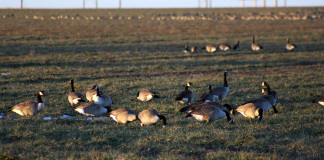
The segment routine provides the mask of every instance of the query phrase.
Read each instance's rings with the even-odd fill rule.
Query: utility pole
[[[245,7],[244,0],[241,1],[242,7],[243,9]]]
[[[255,0],[254,0],[254,7],[255,9],[257,5],[257,1]]]
[[[85,9],[85,0],[83,0],[83,9]]]
[[[98,0],[96,0],[96,9],[98,9]]]
[[[122,1],[120,0],[119,1],[119,8],[120,10],[122,6],[120,5],[122,5]]]
[[[287,0],[284,0],[284,7],[287,7]]]
[[[208,8],[208,0],[206,0],[206,8]]]
[[[212,0],[210,0],[209,4],[210,3],[209,5],[211,9],[212,7]]]
[[[274,0],[274,6],[276,9],[277,5],[277,0]]]
[[[265,0],[263,0],[263,5],[262,5],[264,9],[265,7]]]
[[[21,9],[23,9],[23,0],[21,0]]]

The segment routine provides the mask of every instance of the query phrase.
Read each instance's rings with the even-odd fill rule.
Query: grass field
[[[34,117],[22,118],[12,112],[3,114],[6,118],[0,119],[0,159],[324,159],[324,138],[323,105],[309,103],[312,99],[323,96],[324,87],[324,8],[281,8],[251,9],[207,9],[123,10],[0,10],[0,113],[6,112],[7,108],[27,100],[37,101],[33,94],[41,90],[45,91],[44,101],[46,106],[45,110]],[[175,96],[182,90],[187,82],[192,82],[196,101],[207,89],[207,85],[222,86],[224,70],[229,73],[228,81],[230,89],[229,95],[222,102],[228,103],[235,108],[245,101],[261,96],[261,81],[267,81],[279,94],[279,101],[277,107],[279,114],[274,115],[270,109],[259,124],[256,119],[252,123],[241,115],[232,116],[235,124],[229,125],[225,118],[209,124],[201,123],[178,112],[182,105],[174,101]],[[154,108],[167,118],[168,127],[163,130],[161,122],[154,126],[140,127],[139,121],[117,126],[111,118],[92,120],[94,121],[60,119],[45,122],[44,117],[59,117],[66,114],[83,119],[87,118],[73,111],[67,99],[67,95],[70,91],[69,80],[75,79],[76,91],[84,93],[94,85],[99,85],[105,93],[110,95],[114,102],[112,109],[127,107],[137,112],[147,108]],[[182,52],[185,44],[202,47],[207,44],[234,43],[239,39],[243,47],[241,51],[232,51],[209,53],[201,51],[194,54],[186,54]],[[161,92],[161,98],[146,103],[135,100],[137,91],[142,88],[150,88]],[[252,33],[256,35],[256,41],[264,46],[263,50],[256,52],[250,50]],[[299,46],[296,50],[288,52],[284,47],[288,37]]]

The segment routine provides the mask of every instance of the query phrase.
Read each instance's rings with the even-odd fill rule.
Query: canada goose
[[[93,94],[93,98],[92,98],[94,103],[100,105],[104,106],[102,107],[107,107],[111,106],[112,102],[112,100],[110,96],[101,94],[99,90],[99,87],[97,87],[97,92],[94,96]]]
[[[196,110],[200,108],[201,107],[212,106],[217,107],[222,110],[232,113],[234,112],[234,111],[230,105],[226,104],[223,105],[218,102],[199,102],[197,103],[191,104],[184,107],[180,109],[180,112],[190,113],[191,112],[194,110]]]
[[[296,48],[296,45],[295,45],[291,43],[290,42],[290,38],[288,38],[287,41],[286,45],[286,49],[290,51]]]
[[[260,45],[255,43],[255,37],[253,34],[253,39],[252,43],[251,48],[253,51],[258,51],[264,48],[263,47],[263,46]]]
[[[158,94],[159,93],[151,89],[141,89],[137,94],[137,99],[141,101],[149,101],[154,98],[160,98]]]
[[[146,109],[142,111],[138,114],[137,118],[140,120],[141,124],[141,126],[147,125],[151,125],[155,124],[161,120],[163,121],[163,128],[165,128],[167,124],[166,122],[166,118],[162,115],[159,115],[159,114],[156,110],[152,109]]]
[[[219,49],[223,51],[227,51],[227,50],[231,49],[231,46],[227,44],[220,44],[218,47]]]
[[[196,53],[198,48],[196,46],[192,46],[190,50],[192,54],[193,53]]]
[[[99,86],[95,85],[92,87],[93,88],[87,91],[86,92],[86,99],[90,102],[91,102],[93,101],[92,97],[93,99],[93,94],[94,96],[97,92],[97,89],[98,87]]]
[[[73,106],[78,104],[80,102],[84,102],[84,95],[83,97],[82,93],[78,92],[75,92],[74,85],[74,80],[72,80],[70,81],[71,87],[71,91],[68,95],[68,99],[70,103],[72,106],[73,108]]]
[[[218,97],[216,95],[212,94],[212,89],[211,85],[208,85],[209,92],[207,93],[205,93],[202,95],[201,96],[198,100],[200,102],[211,102],[216,101],[214,100]]]
[[[222,105],[217,102],[208,102],[196,106],[192,108],[190,108],[189,114],[185,117],[189,117],[193,116],[196,120],[201,121],[205,121],[208,123],[218,119],[220,119],[226,116],[229,123],[233,123],[233,121],[230,116],[230,112],[231,106],[227,104]]]
[[[266,82],[264,81],[260,84],[264,87],[266,87],[269,91],[269,95],[271,95],[275,97],[277,103],[278,99],[278,93],[270,88],[270,85]]]
[[[271,96],[268,88],[264,88],[266,89],[262,89],[262,92],[264,95],[263,94],[261,98],[263,98],[269,101],[270,103],[273,107],[274,113],[278,113],[278,112],[275,106],[276,106],[276,100],[274,96],[272,94]]]
[[[250,121],[254,118],[259,117],[259,121],[263,120],[262,119],[263,114],[267,111],[273,107],[268,100],[267,100],[263,98],[258,98],[251,100],[245,103],[238,107],[237,107],[235,111],[240,113],[245,117],[249,118],[250,120]]]
[[[206,50],[206,51],[211,53],[216,51],[217,49],[217,47],[210,45],[206,45],[206,46],[202,48],[202,50]]]
[[[233,47],[234,50],[240,50],[240,46],[239,42],[240,44],[239,39],[237,42]]]
[[[225,98],[227,95],[229,91],[229,88],[227,80],[228,73],[226,72],[224,72],[224,85],[222,86],[220,86],[212,88],[212,94],[214,94],[215,95],[217,99],[221,100]]]
[[[188,44],[186,44],[185,47],[186,48],[182,51],[185,53],[189,53],[190,51]]]
[[[22,116],[33,116],[40,112],[41,111],[46,107],[41,98],[41,96],[45,94],[43,93],[45,92],[41,91],[37,94],[37,102],[29,101],[23,102],[16,105],[11,108],[11,112],[12,111]]]
[[[313,100],[312,99],[312,103],[318,103],[323,106],[324,106],[324,96],[321,97]]]
[[[136,118],[136,114],[134,112],[127,108],[123,109],[120,109],[114,110],[110,112],[110,117],[111,117],[117,122],[117,126],[119,123],[128,124],[126,123],[134,121],[138,118]]]
[[[188,83],[187,84],[184,91],[181,92],[177,95],[175,100],[178,101],[183,104],[186,103],[191,103],[193,101],[194,97],[194,92],[190,90],[189,91],[189,87],[193,84],[190,82]]]
[[[99,116],[103,114],[108,113],[110,111],[109,108],[106,108],[101,105],[100,105],[93,103],[84,103],[80,105],[75,108],[75,111],[80,112],[78,113],[83,114],[87,116]]]

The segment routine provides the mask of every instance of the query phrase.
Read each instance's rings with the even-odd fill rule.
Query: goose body
[[[270,95],[269,90],[270,89],[264,88],[266,89],[262,89],[262,92],[264,95],[263,94],[261,98],[263,98],[269,101],[272,106],[273,106],[274,112],[274,113],[278,113],[278,112],[275,106],[276,106],[277,101],[275,97],[272,95]]]
[[[37,102],[29,101],[23,102],[16,105],[11,108],[11,112],[12,111],[20,115],[21,116],[33,116],[42,111],[45,107],[45,105],[42,100],[41,97],[44,93],[45,92],[39,92],[37,96]]]
[[[97,88],[97,92],[95,95],[94,94],[92,99],[95,104],[102,105],[103,107],[107,107],[111,106],[112,102],[112,101],[111,97],[107,95],[103,95],[99,92],[99,88]]]
[[[182,51],[185,53],[189,53],[190,51],[190,49],[189,49],[188,45],[189,44],[185,45],[185,49]]]
[[[193,84],[191,83],[187,83],[187,86],[186,86],[184,91],[181,92],[177,95],[175,100],[178,101],[183,104],[186,103],[191,103],[193,101],[194,97],[194,92],[190,90],[189,91],[189,87]]]
[[[268,94],[273,96],[275,98],[275,102],[279,101],[278,100],[278,96],[279,97],[277,92],[276,91],[271,89],[269,84],[267,82],[263,81],[261,84],[262,86],[267,88],[268,92]]]
[[[220,86],[212,88],[212,94],[216,96],[214,97],[220,100],[224,99],[227,95],[229,91],[229,88],[227,80],[228,73],[226,72],[224,72],[224,85],[222,86]]]
[[[196,46],[192,46],[190,50],[192,54],[193,53],[196,53],[198,48]]]
[[[263,98],[257,98],[252,100],[245,102],[245,103],[238,107],[237,106],[236,112],[238,112],[242,114],[245,117],[249,118],[250,120],[255,118],[258,117],[260,122],[262,118],[262,116],[265,112],[269,110],[273,107],[269,101]]]
[[[70,83],[71,87],[71,91],[68,95],[68,100],[73,108],[74,105],[76,105],[80,102],[84,102],[84,98],[83,94],[79,92],[75,92],[74,85],[74,80],[71,80]]]
[[[297,47],[295,46],[297,45],[290,43],[290,38],[288,38],[287,41],[286,45],[286,49],[289,51],[293,50]]]
[[[113,120],[117,122],[117,124],[120,123],[126,124],[126,123],[134,121],[137,119],[136,116],[136,114],[134,112],[127,108],[123,109],[120,109],[114,110],[110,112],[110,117],[114,119]]]
[[[137,116],[141,123],[141,126],[150,125],[151,125],[158,123],[161,119],[163,122],[163,127],[166,127],[167,123],[166,124],[166,119],[163,115],[159,115],[159,114],[156,110],[152,109],[146,109],[142,111],[137,115],[139,116]]]
[[[76,111],[81,114],[88,116],[99,116],[104,114],[108,112],[108,109],[104,107],[101,105],[100,105],[93,103],[84,103],[80,105],[75,108],[75,112]]]
[[[203,96],[202,94],[198,100],[200,102],[212,102],[214,101],[219,97],[215,95],[212,93],[212,89],[210,84],[208,87],[209,91],[208,93],[204,93]]]
[[[93,102],[93,97],[96,93],[97,95],[97,90],[98,86],[96,85],[95,85],[92,87],[93,88],[87,91],[86,92],[86,98],[89,102]]]
[[[253,38],[251,48],[253,51],[258,51],[264,48],[263,47],[263,46],[260,45],[255,43],[255,37],[253,34]]]
[[[324,106],[324,96],[321,97],[313,100],[312,99],[312,103],[318,103],[323,106]]]
[[[217,47],[210,45],[207,45],[201,49],[206,49],[206,51],[212,53],[216,51],[217,49]]]
[[[149,101],[154,98],[159,98],[158,92],[155,91],[151,89],[141,89],[137,94],[137,99],[141,101]]]
[[[233,47],[234,50],[240,50],[240,44],[239,39],[237,42]]]
[[[227,44],[220,44],[218,47],[219,49],[223,51],[227,51],[227,50],[231,49],[231,46]]]
[[[230,112],[231,108],[230,105],[226,104],[224,106],[217,102],[209,102],[205,103],[199,104],[193,107],[189,108],[189,114],[185,117],[189,117],[193,116],[196,120],[201,121],[211,122],[215,120],[220,119],[226,116],[229,123],[231,123],[233,122],[231,118],[230,117]]]

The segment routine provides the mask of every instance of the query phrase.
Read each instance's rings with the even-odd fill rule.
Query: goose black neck
[[[287,43],[290,43],[290,38],[288,38],[287,41]]]
[[[230,113],[229,112],[225,112],[227,119],[228,123],[229,122],[232,120],[230,116]]]
[[[39,103],[43,103],[40,93],[39,95],[38,93],[37,98],[37,102]]]
[[[158,115],[158,116],[163,122],[164,127],[166,124],[167,126],[166,119],[163,115],[162,115]]]
[[[185,90],[188,90],[189,88],[189,86],[187,86],[186,85]]]
[[[227,78],[226,79],[227,75],[226,72],[225,74],[224,72],[224,87],[228,87]]]
[[[253,35],[253,43],[255,43],[255,37]]]
[[[97,87],[96,92],[97,96],[101,95],[100,94],[99,87]]]
[[[211,85],[208,86],[209,90],[209,93],[212,93],[212,89]]]
[[[71,92],[75,92],[74,87],[74,82],[75,81],[71,80]]]

